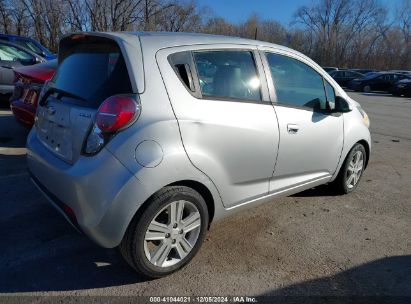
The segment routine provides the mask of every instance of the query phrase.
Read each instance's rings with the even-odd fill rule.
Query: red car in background
[[[57,60],[52,60],[47,62],[35,65],[18,68],[14,70],[15,74],[15,88],[12,96],[10,99],[10,106],[16,118],[27,127],[31,128],[34,123],[34,118],[35,118],[38,99],[42,87],[46,81],[52,78],[57,68]]]

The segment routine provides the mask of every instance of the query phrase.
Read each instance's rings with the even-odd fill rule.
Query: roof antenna
[[[258,28],[257,26],[255,29],[255,32],[254,39],[257,40]]]

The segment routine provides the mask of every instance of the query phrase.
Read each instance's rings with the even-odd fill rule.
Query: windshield
[[[361,79],[370,79],[375,77],[379,75],[379,73],[375,72],[370,72],[366,74],[365,74],[363,78]]]
[[[30,54],[16,47],[8,45],[2,45],[4,44],[0,45],[0,60],[9,61],[19,61],[32,60],[33,58]]]
[[[27,40],[16,39],[15,42],[17,44],[39,55],[43,56],[43,50],[39,48],[36,44],[31,41]]]

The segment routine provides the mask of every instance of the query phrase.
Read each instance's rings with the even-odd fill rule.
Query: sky
[[[314,0],[197,0],[198,3],[203,6],[208,6],[218,16],[223,17],[229,21],[234,23],[243,21],[247,19],[251,12],[256,12],[259,17],[263,19],[273,19],[281,23],[286,26],[292,21],[294,13],[300,6],[307,5],[309,6]],[[394,7],[402,0],[380,0],[381,2],[389,7]]]

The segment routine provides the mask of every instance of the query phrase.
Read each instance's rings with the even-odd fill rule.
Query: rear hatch
[[[109,38],[85,35],[73,35],[62,39],[59,48],[59,65],[55,75],[44,87],[39,103],[36,126],[37,135],[41,142],[54,154],[66,162],[72,164],[77,160],[82,151],[83,145],[94,121],[94,117],[101,103],[110,96],[118,94],[131,94],[133,91],[124,57],[117,43]]]

